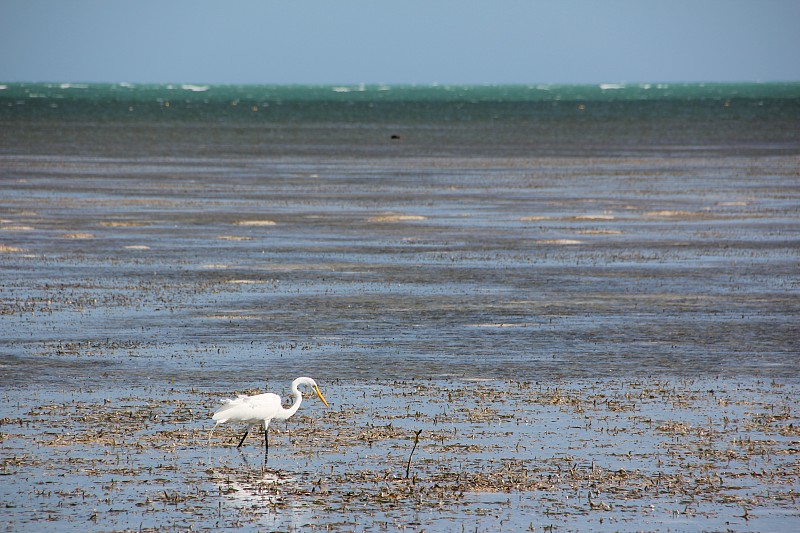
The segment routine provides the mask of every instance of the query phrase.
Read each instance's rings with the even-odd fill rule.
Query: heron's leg
[[[244,433],[239,442],[237,446],[237,448],[239,448],[243,445],[244,441],[247,436],[249,432],[249,428],[247,428]]]
[[[266,465],[268,461],[269,443],[268,436],[268,432],[269,420],[265,420],[263,425],[264,431],[264,439],[265,447],[264,464]]]

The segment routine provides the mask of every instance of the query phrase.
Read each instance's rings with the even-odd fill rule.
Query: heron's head
[[[310,386],[316,394],[326,407],[330,407],[328,403],[324,397],[316,382],[312,378],[306,377],[302,377],[296,379],[293,383],[293,387],[296,389],[297,386],[302,384]]]

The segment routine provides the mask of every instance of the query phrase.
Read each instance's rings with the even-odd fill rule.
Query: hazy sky
[[[800,0],[527,0],[116,0],[0,0],[0,81],[247,83],[474,83],[479,84],[716,81],[800,81]]]

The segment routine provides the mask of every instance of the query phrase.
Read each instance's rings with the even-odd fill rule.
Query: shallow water
[[[115,530],[216,528],[362,530],[633,530],[786,530],[797,521],[800,275],[800,160],[791,132],[741,127],[729,138],[707,122],[696,126],[720,136],[691,140],[697,130],[669,129],[667,145],[638,140],[622,128],[584,148],[576,138],[511,143],[519,124],[483,144],[478,128],[408,126],[399,144],[374,127],[329,136],[332,125],[273,126],[284,144],[262,139],[263,130],[222,123],[203,129],[194,124],[77,124],[22,121],[4,132],[0,166],[0,363],[3,526],[11,530]],[[221,398],[239,393],[283,389],[298,374],[317,378],[333,408],[309,400],[294,419],[270,428],[274,445],[265,469],[260,437],[251,437],[241,454],[234,449],[239,429],[221,426],[210,436],[210,414]],[[415,432],[421,430],[419,445],[408,464]]]
[[[288,531],[300,529],[368,531],[377,529],[448,530],[545,529],[574,530],[684,529],[784,530],[797,519],[799,411],[797,386],[748,380],[713,379],[673,381],[604,379],[541,383],[452,380],[326,384],[331,409],[309,399],[290,422],[271,424],[270,454],[265,468],[261,435],[251,436],[240,452],[235,447],[240,429],[219,425],[211,435],[207,411],[224,392],[200,388],[190,390],[155,386],[123,390],[101,386],[64,393],[46,388],[14,392],[13,401],[2,406],[5,525],[13,529],[119,529],[253,528]]]
[[[57,162],[45,157],[4,157],[2,238],[4,383],[17,385],[100,371],[127,382],[153,378],[232,385],[248,379],[288,379],[302,372],[336,378],[486,377],[532,379],[629,375],[752,375],[789,378],[799,376],[798,196],[796,159],[783,157],[562,159],[271,159],[213,160],[74,158]]]

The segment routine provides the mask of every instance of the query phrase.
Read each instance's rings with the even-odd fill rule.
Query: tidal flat
[[[240,450],[235,447],[242,428],[220,425],[212,433],[209,414],[225,391],[156,387],[126,389],[99,386],[65,393],[41,390],[4,397],[2,417],[2,498],[7,529],[120,530],[254,529],[278,531],[471,530],[716,530],[765,531],[788,530],[797,519],[800,484],[800,407],[797,386],[770,381],[708,379],[562,380],[544,382],[437,380],[335,382],[324,385],[331,407],[309,398],[294,419],[272,424],[270,454],[265,465],[262,435],[254,432]]]
[[[121,148],[98,155],[71,155],[63,146],[58,154],[0,153],[0,325],[0,461],[4,529],[121,531],[211,529],[356,531],[791,530],[798,521],[800,322],[800,160],[793,154],[685,149],[601,157],[420,155],[366,154],[200,156],[123,154]],[[235,446],[242,428],[219,425],[211,434],[211,414],[222,398],[268,390],[286,395],[290,381],[301,374],[316,378],[332,407],[308,398],[294,418],[271,425],[271,453],[265,466],[262,437],[253,434],[240,452]]]

